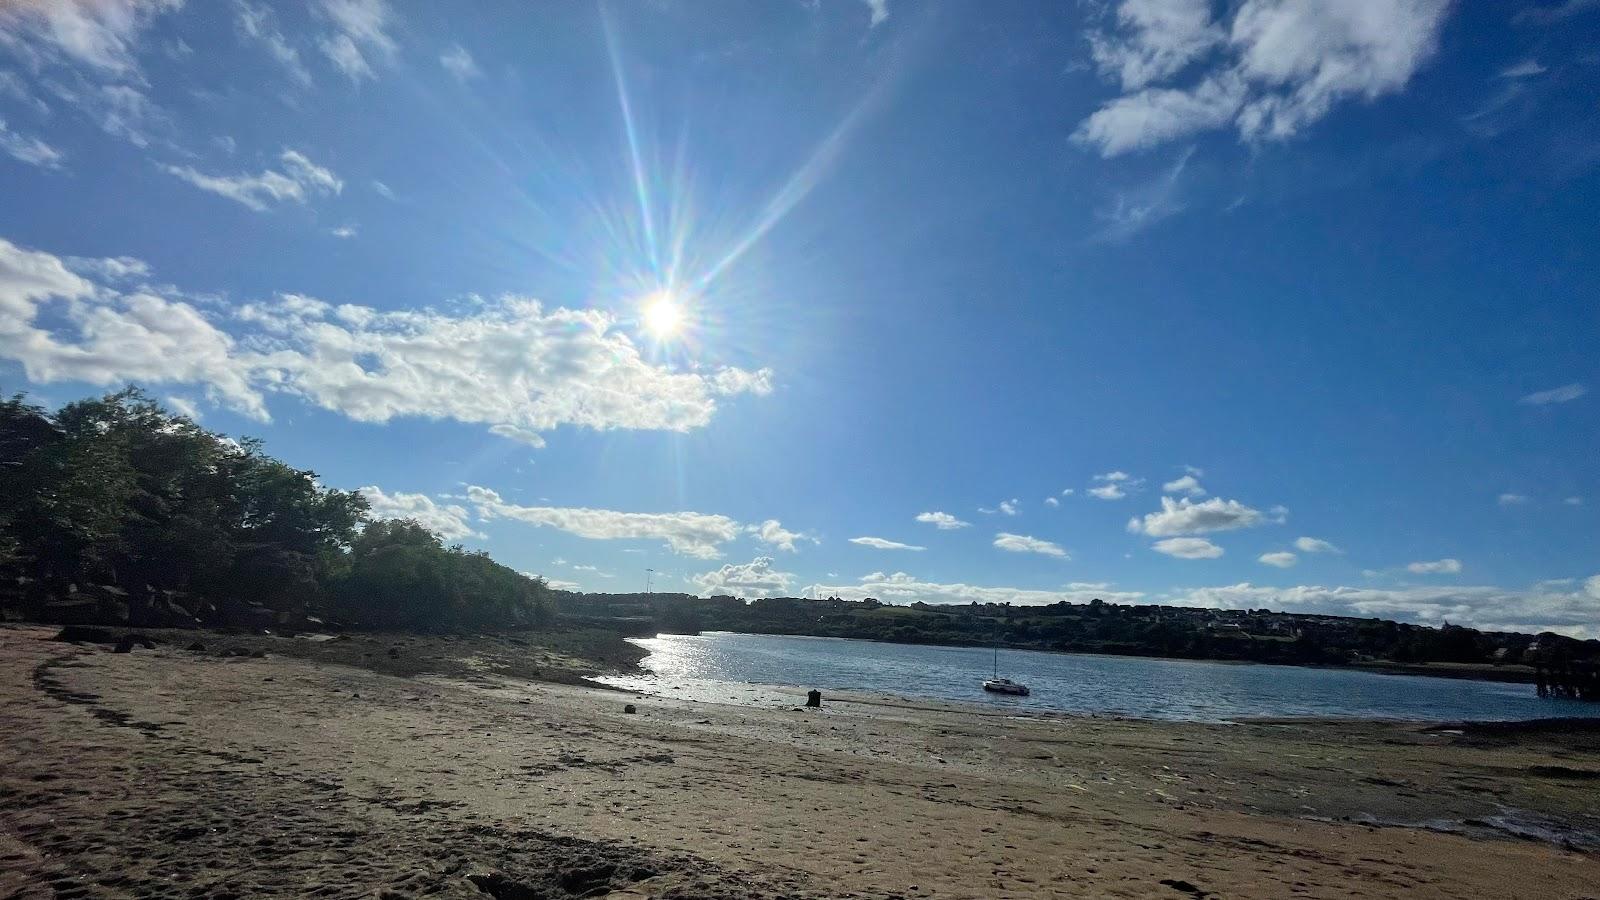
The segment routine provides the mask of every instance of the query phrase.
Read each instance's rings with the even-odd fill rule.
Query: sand
[[[1407,724],[1283,722],[1210,725],[996,714],[981,710],[868,697],[826,700],[821,711],[772,702],[762,706],[692,702],[510,677],[456,641],[455,664],[414,665],[445,674],[400,676],[303,656],[293,639],[257,639],[265,658],[218,655],[229,639],[208,637],[204,653],[170,643],[125,654],[49,640],[54,629],[0,627],[0,897],[160,896],[761,897],[1600,897],[1600,733],[1456,733]],[[440,651],[435,644],[372,655],[391,661]]]

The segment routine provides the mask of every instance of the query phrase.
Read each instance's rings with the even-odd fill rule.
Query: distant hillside
[[[1155,605],[1120,605],[1094,600],[1086,604],[1058,603],[1050,606],[889,604],[874,600],[775,598],[747,602],[729,595],[705,598],[684,594],[589,594],[553,592],[561,614],[638,633],[691,633],[703,630],[821,636],[942,645],[998,645],[1021,649],[1311,665],[1430,666],[1442,673],[1532,682],[1536,665],[1600,658],[1600,640],[1580,641],[1551,633],[1540,635],[1488,632],[1445,624],[1438,628],[1382,620],[1253,610],[1218,610]]]

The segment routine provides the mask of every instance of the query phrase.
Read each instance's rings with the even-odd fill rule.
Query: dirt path
[[[49,641],[46,629],[0,629],[0,896],[399,896],[968,897],[1076,896],[1600,897],[1600,860],[1585,843],[1600,827],[1600,759],[1592,735],[1477,739],[1387,725],[1264,724],[1232,727],[1002,716],[891,704],[830,703],[822,712],[636,699],[637,715],[617,693],[554,684],[404,678],[271,654],[266,659],[224,658],[165,647],[123,655]],[[1423,824],[1460,833],[1358,822]],[[1517,829],[1556,841],[1513,839]]]

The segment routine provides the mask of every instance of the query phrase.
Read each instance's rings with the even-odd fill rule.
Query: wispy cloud
[[[1023,553],[1033,553],[1063,559],[1068,558],[1068,553],[1058,545],[1052,542],[1028,536],[1002,532],[997,534],[993,542],[993,547],[1010,552]]]
[[[1540,406],[1570,402],[1585,396],[1588,392],[1587,386],[1580,383],[1572,383],[1547,390],[1535,392],[1524,396],[1518,402],[1524,405]]]
[[[1295,545],[1301,552],[1310,553],[1342,554],[1342,550],[1328,541],[1311,537],[1303,536],[1296,539]]]
[[[849,539],[849,543],[870,547],[876,549],[887,550],[924,551],[925,547],[903,543],[873,536],[863,536]]]
[[[399,47],[388,32],[393,23],[392,11],[385,0],[317,0],[318,9],[334,28],[319,39],[318,45],[329,61],[352,81],[375,78],[374,60],[385,64],[395,56]]]
[[[482,73],[470,52],[460,45],[456,44],[447,49],[440,57],[440,65],[459,81],[464,83],[474,78],[481,77]]]
[[[1181,559],[1215,559],[1225,554],[1223,549],[1205,538],[1185,537],[1176,537],[1157,541],[1151,546],[1155,551]]]
[[[1172,165],[1163,169],[1154,177],[1145,182],[1116,193],[1108,203],[1097,210],[1096,215],[1104,225],[1097,236],[1104,240],[1118,241],[1126,239],[1184,210],[1185,205],[1182,199],[1182,176],[1195,150],[1191,147],[1181,152]]]
[[[1449,558],[1430,561],[1421,561],[1409,563],[1406,568],[1410,573],[1423,575],[1446,574],[1456,574],[1462,572],[1462,564],[1459,559]]]
[[[313,197],[340,193],[344,183],[329,169],[316,165],[298,151],[284,150],[280,156],[281,169],[267,169],[257,174],[213,175],[202,173],[189,166],[163,165],[164,170],[198,188],[227,198],[258,212],[266,211],[272,203],[290,202],[303,204]]]
[[[1265,553],[1259,556],[1258,561],[1266,565],[1281,568],[1290,568],[1297,564],[1299,558],[1295,553],[1284,551]]]
[[[21,162],[47,169],[59,169],[64,156],[61,152],[38,138],[23,135],[9,128],[4,120],[0,118],[0,150]]]

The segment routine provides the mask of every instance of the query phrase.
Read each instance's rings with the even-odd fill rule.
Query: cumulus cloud
[[[872,536],[863,536],[849,539],[851,543],[883,550],[924,551],[926,547],[912,545]]]
[[[317,8],[333,28],[319,39],[319,47],[330,62],[354,82],[376,77],[373,61],[386,62],[397,53],[397,45],[388,32],[392,24],[392,12],[385,0],[317,0]]]
[[[1144,479],[1135,479],[1125,472],[1117,470],[1111,472],[1095,475],[1092,481],[1099,482],[1098,486],[1093,486],[1087,489],[1087,493],[1099,499],[1106,500],[1116,500],[1125,498],[1127,494],[1126,488],[1135,488],[1142,483]]]
[[[1009,516],[1014,516],[1018,514],[1020,502],[1018,498],[1014,498],[1001,501],[996,508],[986,508],[980,507],[979,512],[986,514],[1001,514]]]
[[[1339,554],[1343,552],[1340,548],[1327,541],[1305,536],[1296,539],[1295,546],[1301,551],[1307,553],[1322,553]]]
[[[1163,484],[1163,491],[1172,494],[1185,494],[1192,497],[1204,496],[1206,492],[1194,475],[1187,474],[1179,478]]]
[[[1048,506],[1053,507],[1059,507],[1060,503],[1059,499],[1053,496],[1044,498],[1043,503]]]
[[[368,502],[371,514],[379,519],[412,519],[449,541],[486,537],[469,525],[470,513],[465,507],[454,504],[441,504],[422,493],[386,493],[374,484],[358,489]]]
[[[1055,543],[1029,536],[1002,532],[997,534],[993,542],[993,547],[1010,552],[1027,553],[1034,553],[1063,559],[1068,558],[1067,552]]]
[[[4,120],[0,118],[0,150],[20,162],[46,169],[58,169],[64,154],[38,138],[21,134],[9,128]]]
[[[1186,537],[1175,537],[1157,541],[1152,545],[1152,549],[1163,554],[1183,559],[1212,559],[1224,555],[1224,549],[1204,538]]]
[[[1522,397],[1518,402],[1524,405],[1540,406],[1570,402],[1585,396],[1588,392],[1587,386],[1580,383],[1573,383],[1547,390],[1535,392]]]
[[[595,540],[639,539],[660,540],[674,553],[697,558],[714,558],[720,555],[720,545],[735,540],[741,531],[739,523],[725,516],[694,512],[648,513],[623,512],[605,509],[521,506],[507,502],[491,489],[468,485],[466,497],[483,520],[508,519],[543,527],[548,526],[583,538]]]
[[[1204,533],[1240,529],[1262,524],[1268,519],[1259,511],[1233,500],[1215,498],[1197,503],[1186,497],[1175,500],[1169,497],[1161,497],[1161,511],[1130,519],[1128,531],[1156,537]]]
[[[1274,588],[1243,583],[1227,586],[1184,589],[1163,596],[1162,602],[1215,609],[1269,608],[1274,610],[1360,617],[1380,617],[1436,626],[1447,622],[1486,630],[1534,633],[1553,631],[1576,637],[1600,637],[1600,576],[1594,577],[1583,590],[1562,590],[1547,584],[1524,590],[1485,586],[1441,587],[1417,587],[1397,589],[1309,586]]]
[[[1082,604],[1097,598],[1110,603],[1136,603],[1146,595],[1139,592],[1114,590],[1108,583],[1070,583],[1057,590],[978,586],[961,583],[943,583],[922,581],[905,572],[886,573],[876,572],[863,577],[858,584],[842,585],[812,584],[802,591],[802,596],[813,597],[837,596],[845,599],[856,600],[872,597],[885,602],[908,604],[919,601],[930,604],[1005,603],[1015,605],[1046,605],[1062,602]]]
[[[163,165],[164,170],[198,188],[227,198],[258,212],[267,210],[270,204],[289,202],[304,204],[315,196],[324,196],[341,192],[344,184],[333,172],[312,162],[299,152],[286,149],[280,154],[281,170],[268,169],[256,174],[242,174],[222,176],[204,174],[189,166]]]
[[[459,81],[464,83],[469,80],[481,76],[482,72],[477,65],[470,52],[460,45],[456,44],[447,49],[440,57],[440,64],[453,76]]]
[[[962,520],[950,514],[939,511],[931,511],[918,514],[914,519],[918,522],[932,525],[941,530],[952,530],[969,527],[970,523]]]
[[[1286,139],[1327,115],[1336,104],[1351,99],[1371,100],[1400,91],[1434,53],[1451,0],[1304,3],[1297,0],[1249,0],[1225,6],[1223,18],[1213,19],[1214,4],[1203,0],[1121,0],[1114,27],[1091,34],[1091,52],[1102,74],[1117,81],[1124,92],[1081,122],[1073,138],[1108,157],[1212,129],[1232,127],[1245,139]],[[1195,73],[1182,86],[1167,83],[1191,70]]]
[[[1462,564],[1458,559],[1450,558],[1446,558],[1433,561],[1421,561],[1409,563],[1406,568],[1410,573],[1427,575],[1436,574],[1456,574],[1462,571]]]
[[[1298,561],[1297,555],[1291,552],[1282,551],[1265,553],[1258,557],[1258,562],[1279,568],[1288,568],[1294,566]]]
[[[128,382],[195,384],[230,407],[264,419],[266,392],[287,393],[359,421],[379,423],[398,417],[445,419],[484,425],[498,434],[539,446],[542,433],[565,425],[597,429],[691,430],[708,424],[722,395],[771,391],[766,370],[736,379],[720,378],[732,369],[678,371],[648,362],[608,315],[595,310],[546,309],[535,301],[514,298],[482,303],[466,313],[383,311],[355,304],[336,305],[292,293],[223,311],[201,309],[148,288],[126,291],[81,277],[55,256],[0,241],[0,357],[20,361],[33,382],[77,380],[105,386]],[[45,304],[60,308],[65,324],[47,330],[38,324]],[[101,260],[100,267],[125,266],[125,260]]]
[[[818,539],[806,533],[786,530],[777,519],[769,519],[758,525],[747,526],[747,532],[755,536],[758,541],[787,552],[797,552],[797,542],[808,541],[815,544],[820,543]]]
[[[698,587],[702,596],[726,595],[749,599],[788,595],[796,576],[791,573],[775,570],[772,557],[759,557],[746,564],[726,564],[716,570],[693,576],[690,581]]]

